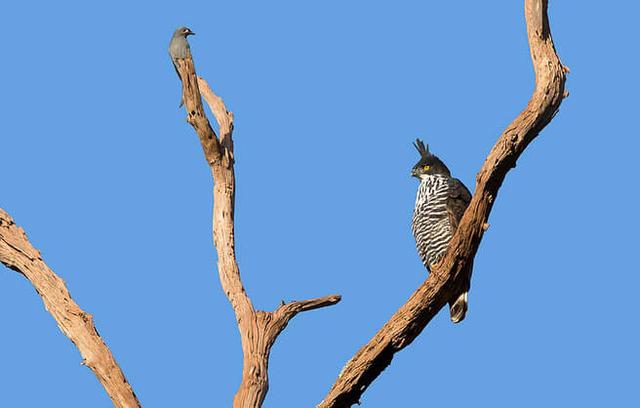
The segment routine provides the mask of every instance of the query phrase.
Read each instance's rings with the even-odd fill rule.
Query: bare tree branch
[[[478,173],[475,193],[448,248],[447,254],[426,280],[366,345],[361,348],[345,366],[323,401],[319,404],[317,408],[345,408],[357,403],[365,390],[391,362],[394,355],[412,342],[452,296],[452,290],[457,277],[474,258],[484,232],[488,227],[487,220],[497,193],[508,171],[515,166],[517,160],[527,146],[552,119],[558,110],[564,96],[565,74],[568,70],[561,63],[556,53],[551,36],[547,14],[547,0],[525,0],[525,14],[531,55],[536,76],[536,87],[528,105],[500,136]]]
[[[506,175],[529,144],[554,117],[564,97],[568,95],[564,89],[566,68],[561,63],[554,49],[547,16],[548,0],[525,0],[525,12],[529,42],[536,78],[536,87],[528,105],[501,135],[478,173],[475,193],[443,260],[432,271],[429,277],[366,345],[361,348],[345,366],[319,408],[343,408],[356,404],[365,390],[391,362],[394,355],[413,341],[450,298],[459,275],[473,259],[483,235],[488,228],[487,220],[497,193]],[[213,237],[218,256],[218,271],[221,285],[235,313],[244,353],[242,381],[233,402],[235,408],[259,408],[268,392],[268,367],[270,350],[279,334],[298,313],[336,304],[342,298],[338,295],[281,304],[274,312],[255,310],[243,286],[235,254],[234,226],[235,182],[232,134],[234,126],[233,114],[227,110],[221,98],[215,95],[206,82],[196,75],[191,55],[186,59],[176,62],[176,67],[183,81],[183,95],[188,121],[197,133],[214,180]],[[44,262],[39,253],[29,242],[24,232],[4,210],[0,209],[0,262],[24,275],[33,285],[62,331],[78,348],[85,364],[92,370],[104,387],[116,407],[140,407],[139,402],[108,348],[97,332],[92,318],[73,301],[64,283]],[[202,105],[202,96],[207,101],[220,127],[220,137],[213,130]]]
[[[325,297],[302,301],[294,301],[287,304],[283,304],[274,311],[272,316],[274,325],[282,325],[281,331],[285,327],[289,320],[294,317],[300,312],[308,311],[332,305],[338,303],[341,299],[341,295],[330,295]]]
[[[202,78],[198,76],[198,84],[204,98],[212,111],[220,129],[220,142],[225,148],[229,152],[233,153],[233,144],[231,136],[232,136],[234,118],[232,112],[227,111],[223,101],[220,97],[214,94],[206,81]]]
[[[136,396],[110,351],[96,330],[92,316],[81,309],[73,300],[63,280],[54,273],[44,262],[41,257],[40,252],[31,245],[23,229],[17,226],[12,218],[4,210],[0,209],[0,260],[5,266],[20,273],[30,281],[42,299],[46,308],[54,318],[62,331],[77,347],[83,357],[82,364],[88,366],[94,373],[105,389],[115,407],[131,408],[140,406]]]
[[[241,338],[242,347],[244,355],[242,381],[234,399],[233,406],[237,408],[256,408],[261,406],[268,390],[268,365],[270,350],[277,337],[295,315],[300,312],[332,305],[340,301],[340,295],[333,295],[317,299],[293,302],[282,305],[274,312],[256,311],[243,286],[235,255],[234,226],[235,182],[232,133],[233,129],[233,114],[227,110],[221,98],[215,95],[205,80],[196,76],[192,58],[190,54],[184,61],[178,61],[177,68],[183,81],[183,94],[187,115],[187,120],[193,127],[201,142],[206,159],[210,166],[214,182],[213,237],[218,256],[218,271],[222,287],[233,308]],[[221,135],[219,141],[204,113],[201,98],[201,93],[209,105],[218,123]]]

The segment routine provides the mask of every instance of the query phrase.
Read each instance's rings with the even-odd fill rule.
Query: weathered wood
[[[484,232],[488,227],[487,220],[497,193],[506,175],[526,147],[553,118],[566,94],[564,89],[566,68],[560,62],[553,45],[547,15],[547,0],[525,0],[525,12],[530,49],[536,77],[536,87],[528,105],[501,135],[477,175],[475,193],[443,260],[432,271],[428,278],[366,345],[361,348],[345,366],[325,398],[317,407],[324,408],[348,407],[357,402],[364,391],[391,362],[395,353],[409,345],[447,302],[458,276],[473,259]],[[242,380],[233,402],[235,408],[256,408],[261,406],[268,390],[268,367],[270,350],[278,336],[292,318],[300,312],[336,304],[341,300],[339,295],[326,296],[322,298],[284,303],[273,312],[255,310],[243,286],[235,254],[234,227],[235,184],[233,149],[233,116],[204,80],[196,76],[193,60],[191,55],[176,64],[183,82],[183,97],[188,121],[197,133],[214,180],[213,237],[218,256],[218,272],[222,287],[235,313],[244,353]],[[29,242],[24,232],[7,213],[0,209],[0,262],[24,275],[33,285],[64,334],[76,344],[86,365],[94,372],[116,407],[140,407],[139,402],[110,351],[97,332],[92,318],[73,301],[64,283],[44,262],[39,253]],[[220,138],[213,130],[203,108],[201,96],[207,101],[220,127]]]
[[[227,110],[221,98],[215,95],[205,80],[196,76],[192,58],[190,54],[187,59],[176,66],[183,80],[183,94],[188,121],[197,133],[214,180],[213,207],[213,237],[218,256],[218,274],[223,289],[234,311],[241,339],[243,354],[242,381],[234,397],[233,406],[237,408],[257,408],[261,406],[268,390],[268,366],[270,351],[277,337],[297,313],[335,304],[340,301],[340,295],[332,295],[316,299],[292,302],[281,306],[274,312],[256,311],[243,286],[235,254],[234,216],[235,196],[235,182],[232,135],[233,131],[233,114]],[[202,107],[201,95],[205,98],[218,123],[220,130],[220,139],[215,135]]]
[[[60,329],[77,347],[83,358],[82,364],[88,366],[94,373],[105,389],[115,407],[130,408],[141,406],[136,396],[110,351],[96,330],[92,316],[81,309],[73,300],[63,280],[52,271],[45,263],[41,257],[40,252],[31,245],[23,229],[17,226],[12,218],[4,210],[0,209],[0,261],[7,267],[20,273],[29,280],[43,300],[45,307],[56,321]]]
[[[547,15],[547,0],[525,0],[525,14],[531,55],[536,76],[536,87],[527,106],[500,136],[485,161],[477,176],[475,193],[448,248],[447,254],[426,280],[412,295],[409,299],[371,339],[347,363],[324,399],[317,408],[345,408],[357,403],[365,390],[391,362],[394,355],[412,342],[452,296],[452,290],[457,277],[474,258],[484,232],[488,227],[487,220],[497,193],[508,171],[515,166],[516,161],[528,145],[552,119],[558,110],[564,96],[565,74],[567,70],[560,62],[553,45]]]

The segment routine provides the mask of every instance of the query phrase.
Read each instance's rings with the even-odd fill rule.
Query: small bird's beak
[[[195,33],[191,31],[190,30],[187,34],[187,36],[190,35],[195,35]]]

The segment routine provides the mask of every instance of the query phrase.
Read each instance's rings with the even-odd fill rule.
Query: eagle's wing
[[[453,234],[457,230],[459,222],[471,200],[471,193],[463,183],[458,178],[453,178],[449,190],[449,195],[447,201],[446,207]]]
[[[471,200],[471,194],[464,184],[459,180],[454,178],[451,182],[446,207],[453,234],[457,229],[460,221]],[[468,308],[468,302],[467,298],[470,285],[471,274],[473,269],[473,259],[470,264],[463,273],[463,278],[457,283],[458,287],[449,303],[451,320],[455,323],[457,323],[464,319]]]

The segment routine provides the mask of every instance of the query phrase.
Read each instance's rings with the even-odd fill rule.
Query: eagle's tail
[[[468,291],[461,292],[455,299],[453,299],[449,302],[450,312],[450,317],[452,322],[457,323],[461,322],[465,317],[468,307]]]
[[[473,260],[467,270],[466,275],[459,284],[458,289],[453,293],[458,293],[449,301],[450,313],[450,318],[453,323],[458,323],[465,319],[468,308],[468,292],[470,288],[470,284],[473,267]]]

